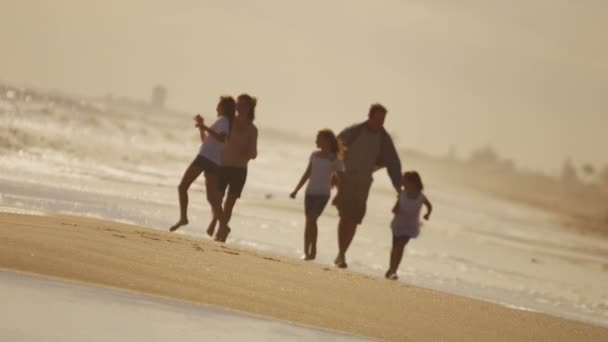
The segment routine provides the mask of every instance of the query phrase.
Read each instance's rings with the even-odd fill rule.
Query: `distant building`
[[[579,180],[578,177],[577,171],[575,167],[570,159],[567,159],[564,163],[562,167],[561,178],[562,182],[563,182],[567,184],[578,183]]]
[[[153,89],[151,101],[151,105],[156,108],[164,108],[167,96],[167,89],[163,86],[159,85],[153,88]]]

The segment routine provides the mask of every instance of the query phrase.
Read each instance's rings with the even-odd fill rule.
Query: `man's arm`
[[[253,134],[249,145],[250,147],[250,152],[249,156],[252,160],[257,158],[258,151],[257,150],[258,131],[256,127]]]
[[[396,191],[399,192],[401,184],[402,168],[401,162],[395,147],[392,139],[389,134],[385,131],[385,140],[383,146],[383,151],[381,152],[382,158],[382,163],[386,166],[389,177]]]

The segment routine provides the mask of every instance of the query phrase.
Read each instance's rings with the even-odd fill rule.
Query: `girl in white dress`
[[[420,214],[422,206],[426,206],[427,211],[423,218],[429,220],[432,209],[432,205],[422,192],[423,188],[423,184],[419,175],[416,171],[408,171],[403,174],[402,181],[402,188],[397,201],[393,209],[394,217],[391,224],[393,239],[390,257],[390,265],[388,270],[385,275],[387,279],[397,280],[397,270],[402,259],[405,246],[411,238],[415,238],[419,235],[420,229]]]

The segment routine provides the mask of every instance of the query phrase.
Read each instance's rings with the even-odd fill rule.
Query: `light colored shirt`
[[[331,185],[332,175],[336,172],[344,172],[344,165],[342,161],[336,158],[332,159],[327,158],[320,155],[319,152],[313,152],[310,158],[311,172],[306,191],[306,194],[311,195],[330,195],[331,191]]]
[[[394,236],[407,236],[413,238],[418,237],[420,230],[420,215],[421,209],[426,198],[422,192],[416,199],[410,199],[405,191],[402,191],[399,195],[399,201],[398,212],[394,217],[391,224],[391,228]]]
[[[379,132],[373,132],[368,129],[363,129],[361,133],[347,149],[345,159],[345,165],[346,171],[351,177],[363,179],[371,179],[380,153],[381,141],[381,136]]]
[[[201,146],[199,154],[200,155],[208,159],[217,165],[220,165],[221,157],[222,143],[213,137],[209,135],[207,137]],[[221,116],[214,122],[210,129],[219,134],[228,134],[230,127],[229,119],[224,116]]]
[[[246,121],[246,123],[235,120],[233,126],[231,133],[223,147],[221,157],[221,165],[224,166],[231,167],[246,168],[249,160],[257,158],[257,145],[258,131],[255,125]]]

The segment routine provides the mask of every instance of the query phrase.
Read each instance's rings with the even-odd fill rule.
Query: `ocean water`
[[[142,225],[166,231],[178,218],[177,186],[184,171],[198,151],[200,141],[190,116],[150,111],[124,106],[107,106],[100,112],[54,107],[46,103],[21,103],[17,106],[4,101],[0,106],[0,210],[41,214],[60,213],[89,216]],[[427,195],[436,208],[430,221],[424,223],[420,237],[408,244],[399,275],[404,282],[497,303],[522,310],[538,311],[608,327],[608,242],[596,237],[581,235],[562,227],[557,214],[498,199],[469,189],[447,184],[439,179],[425,179]],[[304,170],[308,157],[314,146],[314,131],[304,138],[260,127],[259,157],[250,164],[248,182],[242,199],[238,202],[231,224],[233,230],[228,243],[295,257],[302,255],[304,215],[303,196],[293,201],[288,196]],[[394,196],[384,170],[376,173],[365,222],[359,229],[348,255],[350,269],[381,277],[386,270],[391,241],[389,225]],[[210,218],[201,176],[190,189],[190,225],[182,228],[176,233],[205,237],[204,231]],[[329,206],[320,221],[317,262],[331,264],[337,250],[336,234],[337,216],[335,208]]]
[[[40,341],[72,342],[89,341],[144,341],[151,342],[178,341],[182,342],[208,340],[215,341],[360,341],[372,341],[371,339],[349,335],[283,321],[266,319],[216,307],[191,303],[103,287],[88,286],[20,273],[0,271],[0,299],[3,304],[0,310],[0,337],[5,341],[17,342]]]

